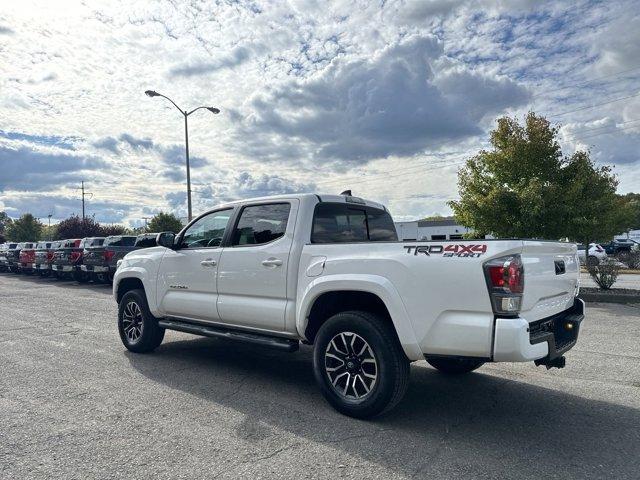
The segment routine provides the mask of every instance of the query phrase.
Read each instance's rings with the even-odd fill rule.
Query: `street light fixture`
[[[188,116],[200,109],[208,109],[212,114],[217,114],[221,111],[218,108],[209,106],[202,106],[195,108],[191,111],[183,110],[172,100],[168,97],[153,90],[146,90],[145,94],[150,97],[163,97],[172,103],[180,112],[184,116],[185,132],[185,152],[186,164],[187,186],[188,221],[192,221],[192,208],[191,193],[190,170],[189,152],[188,133]]]

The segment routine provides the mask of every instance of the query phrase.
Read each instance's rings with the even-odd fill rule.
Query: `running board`
[[[241,341],[264,346],[288,352],[296,352],[299,348],[299,341],[295,340],[240,331],[211,326],[202,325],[174,319],[160,319],[157,324],[163,328],[197,335]]]

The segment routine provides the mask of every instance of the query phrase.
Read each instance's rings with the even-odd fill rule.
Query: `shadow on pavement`
[[[203,339],[167,341],[152,355],[127,354],[133,367],[151,380],[246,414],[246,419],[236,433],[240,438],[251,439],[255,432],[262,432],[261,442],[272,433],[273,428],[286,431],[308,441],[325,444],[407,476],[456,476],[501,478],[538,477],[569,478],[637,478],[640,454],[640,411],[630,408],[484,374],[481,368],[477,373],[450,378],[420,364],[412,366],[411,384],[405,399],[389,415],[367,422],[340,416],[325,403],[314,383],[310,347],[304,347],[296,354],[281,353],[242,344]]]

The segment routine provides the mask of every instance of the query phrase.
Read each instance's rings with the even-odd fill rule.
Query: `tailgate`
[[[572,307],[579,283],[579,264],[576,244],[561,242],[551,242],[527,240],[523,242],[522,259],[524,266],[524,288],[522,309],[520,316],[530,322],[554,315]]]
[[[104,251],[105,249],[101,247],[91,248],[85,249],[84,253],[83,262],[86,265],[101,266],[105,263],[104,260]]]

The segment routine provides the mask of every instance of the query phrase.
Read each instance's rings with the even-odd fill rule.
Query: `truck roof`
[[[350,203],[359,204],[381,209],[386,210],[386,207],[382,204],[368,200],[355,196],[330,194],[308,193],[293,193],[291,194],[285,194],[250,198],[232,201],[219,205],[220,206],[228,206],[251,202],[280,200],[291,199],[303,199],[314,198],[321,202]]]

